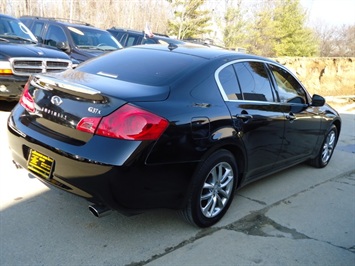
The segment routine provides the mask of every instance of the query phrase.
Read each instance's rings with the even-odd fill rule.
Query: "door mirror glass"
[[[65,52],[70,52],[70,48],[68,43],[64,42],[57,42],[56,47],[60,50],[64,51]]]
[[[319,106],[323,106],[325,103],[325,98],[319,95],[315,94],[312,97],[312,102],[311,106],[315,106],[315,107]]]

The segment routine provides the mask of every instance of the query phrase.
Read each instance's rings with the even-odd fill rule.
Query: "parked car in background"
[[[197,44],[199,45],[203,45],[211,48],[220,49],[226,49],[226,48],[215,44],[215,43],[213,39],[206,38],[208,39],[192,38],[186,38],[188,39],[183,39],[184,42]],[[239,49],[238,52],[240,52]]]
[[[0,14],[0,100],[14,101],[18,100],[22,92],[24,86],[31,74],[62,71],[72,67],[72,62],[67,54],[50,47],[46,47],[38,43],[36,39],[29,29],[18,19],[4,14]]]
[[[282,65],[265,58],[242,53],[193,45],[141,45],[130,47],[101,56],[81,64],[75,69],[56,74],[36,74],[28,82],[19,104],[15,106],[8,120],[9,145],[15,162],[43,181],[85,198],[94,204],[88,208],[97,216],[110,209],[115,209],[127,213],[136,213],[146,209],[162,207],[178,209],[189,223],[202,227],[211,226],[221,219],[231,204],[236,189],[265,176],[305,161],[318,168],[325,167],[330,161],[341,130],[341,120],[338,113],[325,103],[324,98],[318,95],[311,96],[295,76]]]
[[[20,19],[33,33],[41,43],[55,47],[67,53],[70,57],[82,62],[93,57],[100,55],[106,52],[113,51],[122,48],[122,45],[107,31],[93,27],[89,24],[81,22],[70,22],[63,19],[46,18],[29,16],[22,16]]]
[[[106,30],[109,32],[125,47],[134,46],[132,45],[151,44],[181,44],[185,43],[183,41],[171,38],[169,36],[156,33],[155,33],[151,35],[145,33],[145,31],[139,31],[120,28],[114,27],[111,28]]]

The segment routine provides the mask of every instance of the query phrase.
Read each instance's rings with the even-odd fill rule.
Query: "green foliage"
[[[315,55],[317,45],[311,31],[304,26],[305,24],[306,14],[302,11],[299,0],[286,0],[282,1],[279,1],[274,11],[274,29],[275,33],[274,48],[276,56],[310,56]]]
[[[176,37],[179,39],[196,38],[205,33],[210,32],[209,26],[209,22],[211,18],[209,10],[200,10],[201,6],[204,4],[205,0],[167,0],[171,3],[174,10],[174,19],[168,20],[168,30],[170,35],[178,36]]]
[[[274,49],[273,45],[274,35],[273,9],[273,6],[269,3],[265,3],[263,7],[257,12],[253,18],[249,23],[249,28],[248,43],[247,48],[249,52],[260,55],[271,57],[274,55]]]
[[[224,32],[224,39],[229,49],[231,44],[235,45],[238,44],[243,46],[251,53],[257,54],[269,57],[286,56],[313,56],[317,54],[317,48],[318,44],[311,30],[305,27],[306,14],[301,7],[299,0],[284,0],[280,1],[274,0],[257,1],[258,6],[254,7],[254,12],[251,20],[245,21],[241,25],[241,21],[230,24],[230,17],[233,15],[227,13],[225,20],[227,29]],[[229,11],[240,18],[242,13],[247,13],[239,4],[237,9]],[[234,40],[228,36],[235,36],[236,43],[230,40]],[[243,0],[238,0],[240,4]]]

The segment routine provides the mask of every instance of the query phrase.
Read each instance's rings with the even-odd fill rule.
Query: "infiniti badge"
[[[62,99],[58,96],[53,96],[51,99],[51,103],[57,106],[58,106],[62,103]]]

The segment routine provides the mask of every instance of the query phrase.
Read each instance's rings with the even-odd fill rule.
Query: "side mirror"
[[[59,50],[65,51],[64,52],[68,53],[70,52],[70,48],[68,43],[66,42],[58,42],[57,41],[56,46]]]
[[[38,43],[43,43],[43,38],[39,36],[35,36],[38,41]]]
[[[315,94],[312,97],[312,101],[311,106],[319,107],[324,105],[325,103],[325,98],[319,95]]]

